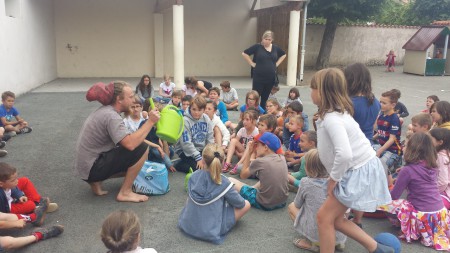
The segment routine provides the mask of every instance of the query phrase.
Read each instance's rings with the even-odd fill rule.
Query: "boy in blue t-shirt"
[[[15,136],[16,134],[27,133],[32,131],[31,127],[29,127],[27,122],[23,118],[19,116],[19,112],[14,106],[15,99],[15,95],[12,91],[7,91],[2,93],[2,105],[0,105],[0,127],[3,127],[5,129],[5,133],[11,136]]]
[[[381,112],[377,120],[377,132],[373,139],[377,139],[379,144],[373,146],[376,151],[376,154],[382,162],[385,169],[393,173],[395,171],[396,167],[401,160],[402,150],[400,142],[401,128],[400,120],[394,109],[398,99],[398,94],[392,90],[382,93],[380,100],[381,108]]]
[[[288,168],[296,170],[300,167],[300,158],[304,155],[299,145],[300,139],[301,134],[302,136],[302,130],[304,121],[301,115],[295,115],[290,118],[288,123],[288,127],[289,131],[293,133],[290,138],[289,143],[289,147],[287,151],[285,153],[286,160],[287,162]]]

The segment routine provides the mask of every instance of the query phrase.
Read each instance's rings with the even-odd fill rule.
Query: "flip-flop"
[[[319,252],[319,247],[311,242],[311,241],[305,238],[297,238],[296,240],[295,238],[293,242],[295,246],[301,249],[307,250],[313,252]],[[302,242],[305,245],[301,245]],[[308,246],[303,246],[306,245]]]

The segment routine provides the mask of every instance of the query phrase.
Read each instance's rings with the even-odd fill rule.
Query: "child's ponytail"
[[[224,160],[224,154],[223,150],[218,144],[214,143],[212,144],[208,144],[205,148],[203,152],[203,157],[205,164],[210,172],[211,178],[216,184],[221,184],[222,180],[221,175],[222,168],[222,164]]]

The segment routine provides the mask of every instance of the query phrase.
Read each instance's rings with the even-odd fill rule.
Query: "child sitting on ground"
[[[429,113],[431,112],[431,107],[434,103],[439,101],[439,100],[438,96],[434,95],[431,95],[427,97],[426,104],[426,109],[425,109],[420,112]]]
[[[163,103],[167,103],[171,100],[172,94],[173,93],[176,86],[172,81],[171,83],[171,79],[170,75],[166,74],[163,76],[164,82],[161,83],[159,87],[159,96],[156,97],[156,100],[159,102]]]
[[[392,203],[380,206],[378,208],[393,215],[388,216],[392,224],[401,228],[401,234],[400,238],[404,239],[409,243],[413,240],[420,240],[422,244],[428,247],[432,247],[437,250],[442,250],[446,251],[450,250],[450,243],[449,239],[450,231],[449,224],[450,220],[447,209],[445,208],[437,186],[437,175],[436,164],[437,156],[430,136],[425,133],[415,133],[408,142],[404,157],[406,164],[400,171],[393,189],[391,192]],[[403,192],[407,188],[407,200],[399,199]]]
[[[182,136],[178,141],[175,147],[175,151],[180,158],[179,162],[175,165],[177,171],[188,173],[191,167],[193,171],[204,168],[204,163],[202,159],[202,152],[205,146],[210,143],[214,143],[214,134],[211,121],[208,116],[204,113],[206,105],[206,99],[202,96],[196,96],[192,102],[192,104],[184,114],[184,130]]]
[[[182,96],[181,103],[182,104],[181,109],[183,114],[183,116],[186,111],[187,111],[193,100],[192,96],[188,95],[187,95],[183,97]]]
[[[302,131],[304,132],[308,130],[309,126],[308,121],[308,117],[307,115],[303,113],[303,106],[300,102],[296,101],[295,101],[291,103],[286,107],[286,117],[284,120],[282,134],[281,138],[286,149],[289,147],[289,140],[293,133],[289,131],[288,127],[289,119],[294,116],[297,115],[301,115],[303,119],[303,124]]]
[[[259,119],[257,128],[258,128],[259,135],[260,135],[266,132],[271,132],[272,134],[276,126],[276,119],[274,115],[266,114],[265,114],[259,117]],[[247,145],[245,149],[244,153],[239,161],[233,168],[229,173],[233,175],[239,174],[242,169],[242,165],[246,157],[246,156],[250,156],[250,161],[253,161],[255,158],[254,154],[249,153],[249,145]],[[278,153],[281,154],[283,153],[281,149]]]
[[[130,107],[130,111],[126,113],[124,118],[123,120],[129,134],[134,132],[137,131],[142,122],[148,117],[146,111],[143,112],[143,107],[142,103],[140,99],[137,95],[135,95],[133,103]]]
[[[213,87],[209,90],[209,94],[208,95],[210,100],[216,103],[217,105],[216,115],[219,116],[220,120],[228,127],[231,125],[231,121],[228,120],[228,115],[225,103],[219,100],[220,93],[220,89],[217,87]]]
[[[268,98],[270,99],[274,99],[277,100],[276,95],[276,94],[280,89],[280,87],[278,86],[273,86],[270,93]],[[266,106],[267,108],[267,103]]]
[[[307,152],[312,149],[315,149],[317,144],[317,135],[315,131],[313,130],[309,130],[301,134],[299,144],[298,144],[303,152]],[[288,175],[288,179],[289,185],[291,185],[295,187],[298,187],[301,179],[307,176],[306,174],[305,167],[305,159],[303,156],[300,160],[300,166],[298,171],[296,172],[291,173]]]
[[[397,99],[397,102],[394,108],[394,110],[397,114],[400,120],[401,124],[403,124],[404,118],[410,115],[405,105],[399,101]],[[395,92],[399,95],[397,95],[399,100],[401,96],[401,92],[397,89],[392,89],[391,91]]]
[[[14,107],[15,98],[15,94],[11,91],[7,91],[2,93],[2,105],[0,105],[0,127],[4,127],[5,133],[11,136],[15,136],[16,134],[29,133],[32,131],[32,128],[28,126],[28,123],[19,115],[19,111]]]
[[[300,137],[302,135],[303,119],[300,115],[296,115],[292,117],[291,117],[289,121],[288,126],[289,131],[293,133],[290,138],[289,143],[289,147],[287,151],[285,153],[286,160],[287,162],[288,168],[292,169],[295,171],[297,171],[300,165],[300,158],[304,155],[302,150],[300,146],[299,147]]]
[[[228,81],[222,81],[220,84],[222,91],[220,94],[220,100],[224,102],[226,106],[227,110],[238,110],[239,103],[238,102],[238,96],[237,92],[234,88],[230,87],[230,82]]]
[[[101,239],[105,246],[110,250],[109,252],[155,253],[158,251],[152,248],[144,248],[144,249],[139,246],[140,242],[141,225],[138,216],[134,212],[130,210],[125,211],[123,210],[112,212],[104,221],[101,230]]]
[[[446,128],[450,130],[450,103],[447,101],[438,101],[431,106],[431,115],[435,124],[436,127],[441,128]]]
[[[284,156],[276,153],[281,149],[281,143],[277,136],[269,132],[265,132],[264,134],[260,135],[248,144],[250,154],[254,153],[256,159],[250,163],[250,156],[247,156],[243,164],[243,168],[239,178],[246,179],[252,176],[258,176],[259,182],[252,186],[247,185],[234,178],[228,179],[235,184],[235,188],[244,199],[248,200],[253,207],[266,211],[277,209],[285,206],[289,193],[287,179],[288,172],[286,162]]]
[[[1,162],[0,165],[0,212],[5,213],[14,213],[19,219],[23,219],[35,226],[41,226],[44,221],[46,213],[55,211],[58,207],[56,203],[50,203],[49,198],[41,197],[31,181],[27,177],[18,178],[17,169],[6,163]]]
[[[239,130],[234,138],[232,138],[227,152],[227,157],[225,163],[223,164],[223,168],[222,172],[227,173],[232,167],[231,163],[233,155],[236,155],[239,159],[242,157],[248,143],[250,141],[259,133],[258,129],[256,126],[259,115],[257,110],[251,108],[243,113],[243,127]]]
[[[398,115],[393,111],[398,100],[398,93],[391,90],[383,93],[380,99],[381,108],[381,112],[377,120],[377,134],[374,135],[374,139],[377,140],[379,144],[374,144],[373,147],[375,149],[377,157],[379,157],[382,162],[386,172],[394,173],[397,165],[401,162],[402,148],[400,143],[401,127],[400,121]]]
[[[282,136],[282,133],[284,121],[284,115],[283,117],[284,112],[282,107],[278,100],[271,98],[269,98],[266,102],[266,108],[267,114],[275,115],[276,119],[276,127],[273,132],[274,134],[278,136]]]
[[[300,99],[300,94],[298,89],[294,87],[295,88],[291,88],[288,94],[288,96],[285,103],[285,107],[286,107],[291,103],[295,101],[298,101],[301,105],[302,103],[302,101]]]
[[[307,152],[303,158],[306,164],[305,168],[307,177],[302,178],[295,200],[288,207],[288,212],[291,219],[294,223],[294,228],[302,237],[294,240],[294,245],[299,248],[308,250],[314,252],[319,252],[319,238],[316,215],[326,198],[326,192],[322,189],[326,189],[329,175],[326,169],[320,161],[318,152],[316,149],[312,149]],[[346,236],[340,232],[336,232],[336,249],[342,251],[345,247]]]
[[[148,160],[160,163],[164,163],[164,164],[169,171],[174,172],[176,171],[171,160],[173,156],[173,151],[171,146],[167,142],[162,140],[157,136],[156,132],[157,128],[155,123],[150,131],[147,135],[145,139],[145,143],[149,145]],[[144,104],[144,111],[150,111],[150,103],[147,99]],[[162,111],[163,105],[159,103],[154,103],[156,110]],[[147,120],[145,120],[140,123],[139,128],[144,124]]]
[[[217,244],[222,244],[227,234],[233,227],[239,219],[243,217],[250,209],[250,203],[239,195],[239,194],[233,187],[233,183],[226,177],[221,174],[222,163],[224,159],[224,154],[222,148],[217,144],[208,144],[205,148],[202,155],[205,166],[203,169],[195,171],[190,178],[188,182],[188,196],[186,204],[181,213],[179,219],[178,226],[184,233],[195,238],[211,242]]]
[[[211,101],[207,101],[206,107],[205,110],[205,114],[210,118],[213,125],[214,134],[214,138],[217,144],[222,144],[222,149],[226,150],[230,141],[230,133],[229,131],[224,124],[216,114],[217,108],[217,106],[215,102]]]
[[[448,209],[450,209],[450,177],[449,179],[450,171],[450,130],[443,128],[435,128],[429,131],[432,138],[433,144],[436,149],[437,153],[437,158],[438,178],[437,182],[440,195],[441,195],[444,205]]]
[[[428,132],[431,128],[433,124],[431,115],[428,113],[419,113],[411,118],[411,129],[412,133],[421,132]]]
[[[168,103],[168,105],[173,105],[181,109],[182,107],[182,92],[179,90],[174,90],[172,93],[171,99]],[[186,98],[189,99],[190,96]]]
[[[234,135],[242,128],[243,124],[243,118],[244,112],[250,108],[252,108],[256,109],[259,113],[259,115],[261,115],[265,113],[264,109],[259,105],[260,97],[257,91],[252,90],[246,93],[246,104],[242,105],[239,110],[240,110],[239,122],[236,124],[234,123],[230,125],[230,128],[233,129],[233,135]]]
[[[21,248],[36,242],[58,236],[64,231],[64,227],[60,225],[36,229],[31,235],[19,237],[4,236],[0,236],[0,252],[2,252]],[[23,228],[25,227],[26,223],[23,219],[19,219],[16,215],[8,213],[0,213],[0,229]]]

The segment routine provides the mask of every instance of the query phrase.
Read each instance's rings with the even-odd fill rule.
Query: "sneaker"
[[[51,213],[56,211],[59,207],[57,203],[49,203],[47,211],[47,213]]]
[[[43,228],[36,229],[34,232],[37,233],[37,232],[42,234],[43,238],[41,239],[43,240],[58,236],[59,235],[64,232],[64,227],[61,225],[55,225],[55,226]]]
[[[15,136],[18,134],[14,131],[8,131],[10,132],[6,132],[4,135],[5,137],[6,135],[9,140],[10,138]]]
[[[20,134],[23,134],[32,132],[32,128],[30,127],[25,127],[21,129],[20,130]]]
[[[345,244],[343,243],[339,243],[335,245],[335,247],[336,251],[340,251],[340,252],[344,251],[345,247]]]
[[[47,198],[41,198],[41,200],[38,206],[37,205],[34,211],[36,218],[32,223],[32,225],[36,226],[40,226],[43,224],[48,207],[49,203],[49,199]]]
[[[0,150],[0,157],[3,157],[7,155],[9,153],[5,150]]]
[[[6,146],[6,142],[4,141],[0,141],[0,149],[5,147]]]
[[[5,141],[5,142],[9,140],[11,137],[10,135],[6,134],[4,134],[0,139],[1,141]]]

